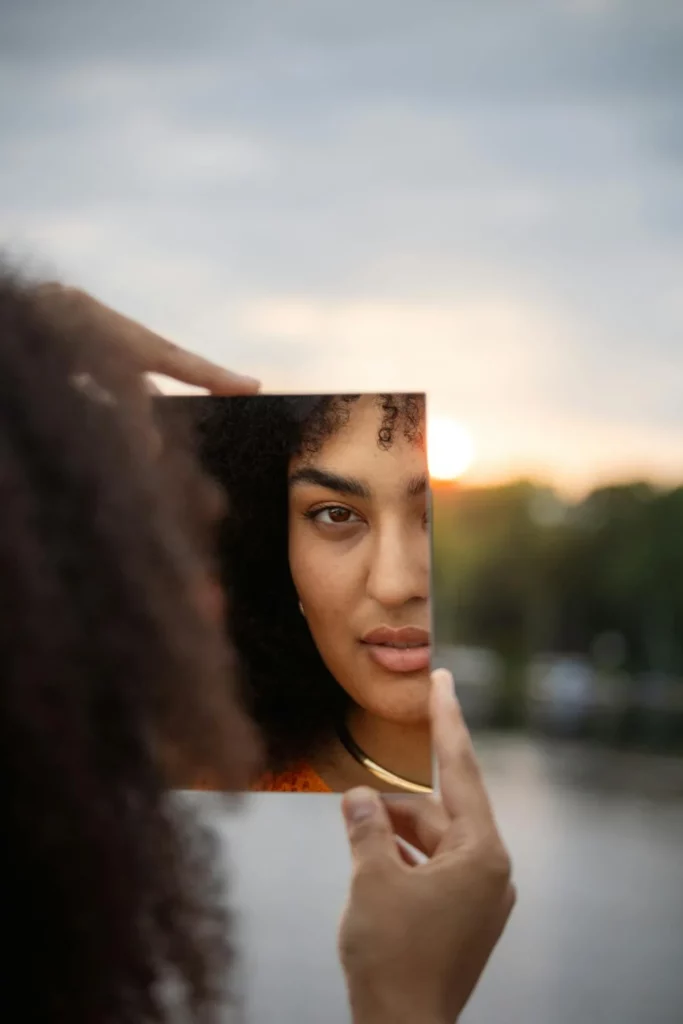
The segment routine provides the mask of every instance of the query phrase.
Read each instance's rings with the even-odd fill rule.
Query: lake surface
[[[515,914],[463,1019],[464,1024],[678,1024],[683,1021],[683,762],[594,752],[584,748],[517,738],[481,737],[476,740],[501,826],[513,856],[520,899]],[[236,884],[234,896],[242,911],[248,1020],[256,1024],[348,1024],[344,988],[335,953],[336,925],[344,901],[349,865],[337,797],[291,794],[257,794],[235,818],[220,817],[220,829],[228,841]]]

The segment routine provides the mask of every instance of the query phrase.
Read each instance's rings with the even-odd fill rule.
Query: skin
[[[465,1007],[504,929],[516,899],[509,856],[498,831],[470,738],[455,697],[450,673],[436,671],[427,699],[438,769],[438,796],[389,798],[385,803],[371,788],[353,788],[345,794],[342,805],[353,862],[353,875],[339,934],[339,954],[346,978],[354,1024],[452,1024]],[[141,326],[102,305],[85,293],[46,285],[48,301],[70,301],[84,320],[107,329],[120,346],[121,358],[133,361],[140,373],[157,372],[220,394],[256,393],[259,383],[230,373],[177,348]],[[415,715],[426,695],[410,700],[405,692],[405,701],[393,701],[394,715],[385,728],[411,729],[395,719],[395,714]],[[378,716],[360,704],[354,722],[356,736],[366,721],[379,737]],[[216,614],[222,598],[215,588],[206,596],[208,613]],[[423,609],[426,602],[421,585],[408,601]],[[421,864],[397,840],[405,841],[426,858]]]
[[[342,798],[353,862],[353,878],[339,933],[340,956],[346,976],[355,1024],[450,1024],[459,1019],[505,927],[516,900],[509,855],[499,833],[470,738],[455,696],[451,674],[442,670],[434,672],[431,696],[431,719],[438,769],[439,797],[382,798],[371,789],[354,789]],[[423,855],[421,860],[398,846],[398,836]]]
[[[213,394],[226,396],[256,394],[261,385],[256,379],[227,370],[197,355],[178,346],[147,328],[101,303],[86,292],[57,283],[50,282],[41,285],[37,290],[40,299],[48,308],[65,309],[78,317],[81,322],[91,324],[94,335],[111,337],[115,341],[122,358],[141,375],[158,374],[188,385],[203,388]],[[149,393],[158,393],[158,389],[150,382],[146,382]]]
[[[258,393],[261,385],[257,379],[228,370],[171,342],[148,328],[105,305],[86,292],[57,282],[48,282],[37,286],[38,299],[49,309],[64,310],[81,322],[90,325],[94,336],[105,337],[113,341],[122,360],[141,376],[147,396],[162,394],[147,375],[157,374],[187,385],[202,388],[216,396],[238,396]],[[198,598],[207,615],[220,622],[224,613],[224,596],[219,582],[213,578],[198,585]],[[224,510],[224,502],[218,492],[213,492],[216,505],[214,516],[216,523]],[[153,449],[159,447],[161,442],[156,430],[150,425],[149,442]]]
[[[430,629],[430,550],[427,511],[427,471],[424,447],[404,439],[397,429],[392,446],[385,451],[376,444],[383,413],[372,396],[363,396],[352,406],[349,420],[317,453],[294,458],[289,469],[289,556],[292,575],[313,638],[328,669],[354,702],[348,724],[354,738],[371,758],[390,770],[422,784],[431,784],[431,758],[428,711],[429,668],[402,673],[377,664],[362,638],[378,627]],[[336,741],[320,758],[315,767],[333,789],[373,780]]]

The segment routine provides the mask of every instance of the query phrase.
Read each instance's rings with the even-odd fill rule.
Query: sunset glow
[[[427,444],[429,471],[432,478],[443,481],[457,480],[471,467],[475,457],[474,445],[471,435],[462,425],[448,418],[435,417],[429,419]]]

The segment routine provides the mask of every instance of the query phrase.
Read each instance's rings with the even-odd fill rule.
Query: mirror
[[[245,398],[188,397],[160,399],[168,409],[181,407],[188,416],[201,463],[226,494],[228,509],[220,530],[217,559],[228,604],[227,624],[237,653],[244,697],[265,741],[267,763],[252,787],[257,791],[340,792],[356,785],[369,785],[386,792],[428,792],[431,787],[431,747],[427,709],[430,662],[430,559],[429,488],[425,440],[426,399],[423,394],[263,395]]]

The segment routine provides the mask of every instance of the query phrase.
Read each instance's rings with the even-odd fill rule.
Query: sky
[[[601,480],[645,476],[665,482],[683,481],[683,5],[677,0],[363,0],[120,0],[115,4],[92,0],[0,0],[0,246],[35,272],[68,281],[198,352],[262,379],[266,391],[427,390],[432,412],[455,418],[471,431],[478,455],[470,478],[488,480],[517,473],[541,476],[565,490],[581,490]]]

